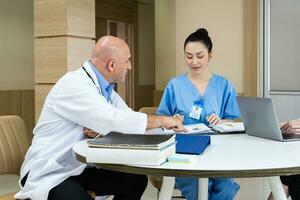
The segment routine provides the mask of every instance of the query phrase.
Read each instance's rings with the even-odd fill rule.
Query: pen
[[[98,135],[94,138],[92,139],[95,140],[101,136],[102,136],[102,135],[98,133]]]

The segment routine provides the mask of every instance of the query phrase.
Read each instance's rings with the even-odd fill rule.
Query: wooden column
[[[35,116],[37,121],[46,97],[48,93],[57,80],[68,71],[76,69],[80,67],[84,61],[90,57],[91,51],[95,43],[95,0],[34,0],[34,40],[35,82]]]
[[[259,86],[259,42],[259,0],[245,0],[244,3],[244,96],[258,96]]]

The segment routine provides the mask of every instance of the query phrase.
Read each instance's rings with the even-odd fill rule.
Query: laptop
[[[294,134],[282,134],[280,128],[279,123],[275,109],[271,98],[247,97],[237,97],[237,100],[241,115],[245,128],[247,134],[252,136],[261,137],[273,140],[280,141],[289,141],[300,140],[300,135]]]

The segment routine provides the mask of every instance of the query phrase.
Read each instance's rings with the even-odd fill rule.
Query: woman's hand
[[[208,118],[207,116],[207,121],[209,124],[216,125],[221,123],[222,122],[218,115],[214,113],[212,113]]]
[[[282,133],[287,134],[300,134],[300,117],[299,119],[293,120],[283,123],[280,124],[280,126]]]

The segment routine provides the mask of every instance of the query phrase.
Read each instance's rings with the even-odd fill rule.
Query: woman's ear
[[[113,59],[111,60],[107,63],[107,70],[110,72],[114,71],[115,66],[115,62]]]
[[[209,55],[209,59],[212,59],[212,52],[210,52]]]

